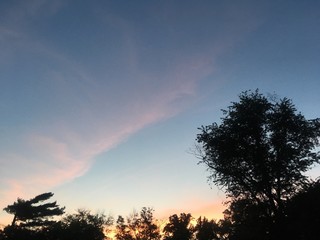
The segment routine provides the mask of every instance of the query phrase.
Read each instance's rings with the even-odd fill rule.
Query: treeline
[[[224,211],[224,218],[217,221],[204,217],[194,218],[188,213],[173,214],[167,219],[154,219],[154,209],[145,207],[138,212],[134,212],[125,217],[119,215],[116,220],[111,216],[107,216],[101,213],[93,213],[89,210],[81,209],[72,214],[65,214],[64,208],[58,206],[56,202],[46,202],[52,197],[54,193],[45,193],[28,200],[19,199],[11,205],[7,206],[4,210],[13,215],[13,222],[0,231],[0,240],[103,240],[107,239],[124,240],[217,240],[258,239],[319,239],[320,213],[320,180],[310,184],[285,203],[284,210],[284,216],[281,220],[276,222],[266,216],[264,207],[247,200],[240,200],[229,204],[229,208]]]
[[[10,225],[6,226],[0,232],[0,240],[51,240],[97,240],[110,239],[125,240],[148,240],[191,239],[205,240],[214,239],[227,239],[230,223],[228,219],[218,221],[210,220],[205,217],[201,217],[194,219],[191,214],[182,213],[178,215],[174,214],[167,219],[158,220],[153,217],[154,209],[143,207],[140,212],[134,212],[124,218],[123,216],[119,216],[116,220],[111,216],[107,216],[100,213],[92,213],[88,210],[80,209],[74,214],[65,214],[65,208],[58,205],[56,201],[52,202],[48,202],[54,193],[48,192],[39,195],[29,200],[18,198],[16,202],[4,208],[6,212],[13,215],[13,219]],[[60,219],[57,220],[58,215]]]
[[[228,232],[229,222],[224,220],[216,221],[201,217],[195,219],[188,213],[175,214],[171,216],[166,220],[158,220],[153,217],[154,209],[145,207],[138,212],[134,212],[125,217],[119,215],[116,220],[111,216],[107,216],[101,213],[92,213],[88,210],[80,209],[74,214],[65,214],[65,208],[58,205],[56,201],[52,202],[48,202],[54,193],[48,192],[39,195],[29,200],[18,198],[16,202],[4,208],[6,212],[13,215],[13,219],[10,225],[6,226],[0,232],[0,239],[3,240],[99,240],[107,239],[128,240],[149,240],[190,239],[206,240],[211,239],[226,239]]]

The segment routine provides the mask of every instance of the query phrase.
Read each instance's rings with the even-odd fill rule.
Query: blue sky
[[[319,117],[320,87],[320,3],[316,1],[146,1],[113,1],[32,0],[28,1],[0,1],[0,108],[2,115],[0,122],[0,208],[4,207],[20,197],[27,199],[44,192],[51,191],[55,193],[55,199],[70,212],[78,208],[87,208],[108,213],[127,215],[133,210],[146,206],[155,207],[157,217],[166,217],[173,213],[190,212],[196,216],[220,217],[225,194],[214,186],[210,187],[206,181],[207,174],[204,167],[197,165],[197,159],[189,152],[194,146],[198,127],[218,121],[221,115],[220,109],[228,106],[241,91],[258,88],[265,94],[275,93],[282,97],[292,98],[298,109],[308,118]],[[0,222],[6,222],[9,216],[3,211],[0,215]],[[320,168],[314,168],[312,176],[319,176]]]

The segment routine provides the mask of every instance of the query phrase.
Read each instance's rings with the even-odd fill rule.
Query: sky
[[[271,0],[273,1],[170,0],[94,0],[90,1],[64,0],[25,0],[0,1],[0,189],[0,209],[12,203],[18,198],[28,199],[45,192],[54,192],[54,199],[69,212],[84,208],[113,215],[128,215],[134,210],[138,211],[143,207],[153,207],[157,218],[166,218],[170,215],[183,212],[220,219],[226,199],[223,191],[207,182],[208,173],[193,153],[198,127],[220,121],[221,111],[235,101],[242,91],[259,89],[263,94],[291,98],[299,111],[309,119],[320,117],[320,27],[320,1]],[[13,217],[2,211],[0,215],[0,223],[7,224]],[[316,167],[309,173],[314,177],[320,176],[320,167]]]

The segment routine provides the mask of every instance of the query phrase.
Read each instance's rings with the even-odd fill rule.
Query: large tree
[[[11,226],[16,226],[19,222],[19,226],[28,227],[32,228],[47,225],[51,223],[50,218],[64,214],[64,207],[59,207],[55,201],[53,202],[41,203],[48,200],[53,196],[53,193],[49,192],[48,193],[44,193],[37,196],[29,200],[25,200],[18,198],[12,205],[8,205],[4,210],[8,213],[14,215],[13,220]]]
[[[272,216],[282,216],[285,202],[293,196],[308,183],[308,178],[303,174],[320,160],[320,156],[316,149],[319,143],[320,129],[320,119],[307,120],[301,113],[297,111],[291,100],[286,98],[280,99],[264,97],[258,90],[254,92],[247,91],[240,94],[238,102],[234,102],[224,111],[220,123],[200,127],[201,133],[196,137],[199,144],[200,163],[205,164],[210,172],[209,178],[216,184],[225,189],[226,193],[234,201],[244,199],[248,202],[261,206],[265,206],[265,214]]]

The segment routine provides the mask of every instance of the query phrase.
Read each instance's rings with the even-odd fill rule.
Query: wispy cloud
[[[19,139],[17,144],[4,151],[0,156],[1,170],[4,174],[0,174],[1,188],[0,193],[2,206],[12,201],[19,196],[24,197],[39,193],[83,175],[89,170],[96,156],[115,147],[140,130],[149,125],[170,118],[187,108],[197,98],[197,89],[201,80],[215,71],[215,61],[230,44],[226,44],[222,41],[215,41],[214,44],[207,43],[196,51],[186,48],[175,50],[186,39],[173,40],[174,44],[162,54],[161,46],[151,46],[158,39],[148,38],[148,48],[143,36],[152,36],[153,28],[139,36],[139,25],[114,14],[107,14],[104,20],[104,13],[98,12],[99,16],[95,16],[94,21],[99,21],[104,36],[113,29],[118,38],[111,43],[119,47],[112,52],[107,51],[111,42],[100,42],[98,46],[88,44],[80,47],[89,49],[84,53],[62,50],[72,46],[63,46],[54,44],[43,36],[39,36],[31,23],[25,25],[25,20],[31,21],[43,19],[45,14],[39,10],[46,9],[53,17],[64,4],[51,5],[46,1],[34,1],[30,5],[13,9],[8,13],[6,25],[0,26],[0,43],[10,48],[20,50],[6,53],[16,60],[22,56],[31,62],[24,62],[28,67],[21,65],[30,76],[25,81],[14,71],[8,73],[15,84],[11,88],[37,89],[34,93],[27,96],[24,90],[19,97],[26,102],[15,102],[17,111],[29,107],[33,110],[27,123],[20,124],[21,132],[13,133],[15,139]],[[172,33],[170,26],[164,25],[161,34]],[[20,43],[13,47],[9,41],[14,37]],[[90,50],[95,50],[95,53],[102,52],[98,55],[90,55]],[[86,61],[91,57],[92,62]]]
[[[133,93],[128,90],[128,99],[113,99],[103,95],[103,91],[95,91],[95,78],[91,78],[94,85],[84,89],[81,96],[77,89],[84,83],[80,80],[68,82],[61,74],[58,80],[56,75],[52,75],[50,80],[54,82],[58,96],[66,101],[66,105],[60,108],[69,108],[70,112],[62,111],[62,115],[55,115],[55,109],[52,113],[48,108],[49,119],[40,126],[30,126],[31,133],[26,132],[24,136],[20,136],[21,144],[14,149],[15,153],[9,153],[2,157],[0,161],[6,163],[2,171],[7,172],[6,178],[1,181],[10,183],[2,189],[3,203],[12,201],[18,196],[28,196],[64,183],[82,175],[89,170],[95,156],[116,146],[133,134],[148,125],[168,118],[180,112],[184,106],[180,104],[175,106],[175,101],[195,94],[197,82],[209,72],[206,64],[199,66],[199,61],[196,67],[189,63],[181,63],[169,73],[155,80],[164,82],[160,91],[149,86],[147,93],[135,88]],[[79,72],[76,67],[69,65],[73,72],[66,72],[67,76],[83,76],[83,68],[79,67]],[[111,102],[114,107],[109,108],[107,103],[105,106],[102,102]],[[19,171],[12,171],[17,166],[21,166]],[[143,72],[136,77],[145,77]],[[120,101],[124,105],[118,105],[116,101]],[[64,63],[69,62],[64,59]]]

